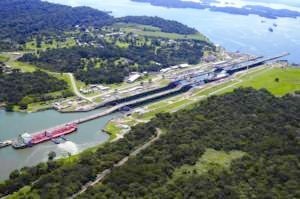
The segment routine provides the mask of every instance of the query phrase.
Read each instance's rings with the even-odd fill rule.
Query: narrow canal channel
[[[102,130],[107,122],[113,118],[121,115],[121,113],[114,113],[84,124],[80,125],[78,131],[67,136],[68,142],[57,145],[51,142],[46,142],[27,149],[16,150],[11,147],[8,147],[0,149],[0,181],[7,179],[11,171],[22,168],[22,167],[35,165],[42,161],[47,161],[49,152],[54,150],[57,154],[57,156],[67,156],[68,153],[76,153],[99,144],[103,143],[109,139],[109,135],[103,132]],[[0,141],[16,138],[20,134],[27,132],[32,133],[71,121],[103,111],[100,109],[86,113],[78,113],[62,114],[53,110],[49,110],[35,113],[15,113],[5,112],[4,110],[0,110]]]

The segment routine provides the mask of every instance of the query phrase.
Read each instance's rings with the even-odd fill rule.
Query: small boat
[[[31,137],[28,133],[24,133],[24,134],[19,135],[17,139],[13,141],[12,146],[12,147],[16,149],[21,149],[26,148],[30,145],[27,145],[30,143],[26,141],[32,138]]]
[[[272,25],[275,27],[279,26],[275,23]]]
[[[6,141],[0,141],[0,148],[3,148],[12,144],[12,141],[8,140]]]

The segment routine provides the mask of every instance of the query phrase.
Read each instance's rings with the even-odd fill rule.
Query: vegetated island
[[[96,84],[101,83],[110,84],[123,82],[125,77],[132,72],[153,72],[176,64],[189,63],[194,64],[199,62],[205,51],[215,51],[215,46],[204,36],[196,30],[178,22],[155,17],[129,17],[115,18],[104,12],[86,7],[74,7],[60,5],[37,0],[2,0],[0,4],[0,28],[0,52],[11,51],[16,51],[21,55],[14,59],[0,55],[0,81],[5,82],[9,79],[11,83],[2,83],[0,89],[0,104],[6,104],[7,110],[11,110],[17,105],[22,109],[26,109],[30,104],[52,100],[72,95],[71,83],[67,73],[72,73],[81,83],[90,84]],[[51,76],[50,80],[39,81],[39,76]],[[29,78],[33,81],[24,81]]]
[[[158,115],[148,123],[135,126],[124,138],[113,143],[108,143],[95,151],[89,151],[66,160],[52,161],[12,172],[9,179],[0,185],[0,196],[15,193],[7,198],[19,198],[23,196],[35,198],[67,198],[79,192],[86,183],[95,181],[98,174],[106,176],[101,182],[91,187],[76,198],[188,198],[192,196],[199,198],[217,198],[221,196],[233,198],[298,198],[300,172],[298,167],[299,163],[300,101],[298,96],[288,95],[278,98],[274,96],[265,90],[238,89],[231,93],[220,96],[213,96],[206,100],[198,103],[190,109],[171,114],[167,113]],[[162,129],[160,138],[136,155],[130,156],[127,162],[114,167],[118,162],[157,136],[158,129]]]
[[[217,12],[222,12],[231,14],[242,15],[248,15],[252,14],[267,18],[274,19],[282,17],[295,18],[300,16],[300,12],[286,9],[275,9],[263,6],[253,5],[247,5],[240,8],[236,7],[227,6],[225,7],[220,7],[212,5],[209,3],[218,2],[213,0],[208,0],[201,2],[188,1],[176,0],[132,0],[130,1],[145,3],[150,3],[155,6],[160,6],[170,8],[184,8],[205,9],[209,9],[210,11]]]

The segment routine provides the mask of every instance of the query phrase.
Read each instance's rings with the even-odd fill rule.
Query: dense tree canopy
[[[252,89],[239,89],[232,93],[217,97],[211,97],[207,100],[197,104],[193,109],[186,110],[171,114],[160,114],[150,122],[136,127],[121,140],[115,143],[106,144],[95,153],[90,152],[82,154],[79,161],[67,164],[51,162],[43,166],[42,170],[35,167],[12,173],[11,178],[0,186],[0,194],[10,193],[40,178],[31,188],[30,192],[26,194],[29,198],[33,193],[43,198],[65,198],[77,192],[88,181],[95,178],[96,173],[110,167],[127,155],[140,144],[146,142],[155,133],[155,127],[161,128],[165,133],[152,145],[135,157],[131,157],[125,165],[113,169],[111,174],[106,177],[102,183],[90,189],[78,198],[193,198],[299,198],[300,174],[299,166],[300,160],[299,154],[300,148],[299,138],[300,134],[300,97],[288,96],[277,98],[264,90],[256,91]],[[174,178],[174,172],[186,165],[193,166],[202,156],[207,148],[228,152],[234,150],[242,151],[245,155],[241,158],[234,160],[227,169],[220,169],[217,165],[213,165],[206,171],[198,174],[196,169],[192,174],[183,172],[179,178]]]
[[[62,72],[74,72],[77,78],[87,83],[118,83],[123,81],[125,76],[126,76],[132,71],[158,71],[162,68],[183,63],[195,64],[199,62],[203,54],[205,49],[215,49],[212,45],[206,42],[193,40],[185,41],[178,40],[173,44],[160,45],[162,39],[158,39],[152,38],[152,44],[150,45],[136,46],[132,44],[127,49],[119,48],[112,44],[107,43],[104,47],[78,47],[55,49],[42,52],[38,55],[34,54],[26,54],[19,60],[31,63],[45,69]],[[96,60],[94,59],[99,59],[104,61],[100,67],[95,67],[95,63],[89,60]],[[117,62],[121,58],[128,60],[123,63]],[[83,60],[88,60],[88,61],[83,62]],[[167,43],[167,39],[164,43]]]
[[[85,27],[90,26],[99,26],[99,27],[113,23],[113,18],[106,13],[87,7],[79,7],[71,8],[73,7],[49,3],[38,0],[1,0],[0,3],[0,41],[8,43],[25,43],[27,38],[35,34],[41,34],[58,33],[72,29],[75,25],[80,25]]]
[[[0,102],[5,102],[9,104],[15,104],[20,103],[22,99],[27,96],[28,97],[30,96],[34,98],[40,98],[43,94],[58,91],[63,90],[67,88],[67,83],[63,81],[50,76],[46,72],[37,71],[33,73],[22,73],[18,71],[14,71],[13,73],[9,74],[4,74],[0,75]]]

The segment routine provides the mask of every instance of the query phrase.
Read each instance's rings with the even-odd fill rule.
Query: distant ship
[[[275,23],[272,25],[275,27],[279,26]]]
[[[67,124],[63,126],[50,130],[42,131],[44,132],[39,132],[34,134],[30,134],[26,133],[19,135],[17,139],[12,143],[13,148],[18,149],[20,149],[35,146],[33,145],[39,144],[43,142],[55,139],[71,133],[76,131],[78,127],[77,128],[77,124],[73,123],[74,124]]]

